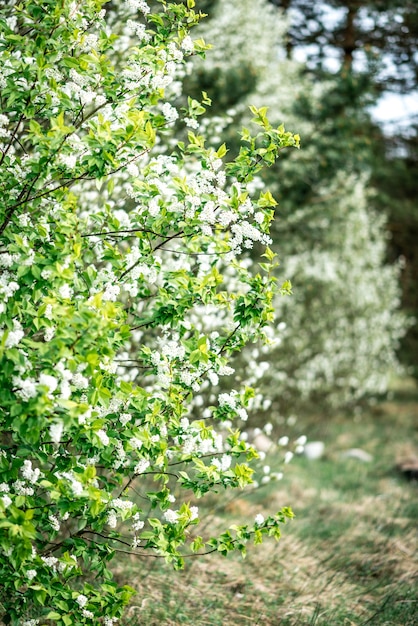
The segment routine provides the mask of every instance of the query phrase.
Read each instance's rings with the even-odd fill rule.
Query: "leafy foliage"
[[[206,378],[230,375],[229,358],[249,341],[262,338],[273,317],[274,255],[268,251],[260,273],[241,259],[243,248],[268,245],[274,200],[268,192],[250,194],[247,185],[264,166],[271,166],[284,147],[298,146],[299,137],[269,124],[264,109],[253,109],[256,132],[245,131],[237,158],[224,169],[225,147],[207,148],[203,137],[190,131],[185,142],[172,140],[170,153],[160,151],[161,138],[179,116],[167,99],[188,56],[205,52],[204,41],[193,42],[188,32],[200,19],[192,0],[186,3],[159,1],[153,14],[144,0],[128,0],[103,10],[104,0],[67,1],[27,0],[0,6],[1,109],[0,122],[0,294],[0,412],[2,448],[0,458],[0,600],[5,624],[76,626],[91,623],[115,624],[133,590],[115,584],[107,565],[117,551],[127,551],[143,558],[150,554],[182,567],[184,557],[197,552],[243,550],[247,540],[279,535],[279,525],[293,514],[288,510],[206,540],[193,534],[200,515],[191,501],[210,491],[250,484],[253,470],[247,464],[257,453],[231,427],[223,437],[213,424],[245,416],[251,390],[220,395],[200,419],[191,419],[190,406]],[[205,105],[191,98],[182,114],[182,124],[193,128]],[[174,508],[174,490],[181,501]]]

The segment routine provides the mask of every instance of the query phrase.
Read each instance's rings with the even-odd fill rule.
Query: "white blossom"
[[[246,409],[242,407],[241,407],[237,410],[237,414],[239,418],[243,421],[247,421],[248,417],[248,414]]]
[[[54,336],[56,331],[56,327],[54,326],[53,326],[45,329],[44,334],[44,341],[47,342],[51,341],[51,340]]]
[[[18,260],[18,255],[14,255],[7,253],[2,253],[4,254],[0,254],[0,267],[2,267],[7,268],[12,266],[14,262]]]
[[[2,496],[1,495],[1,499],[5,508],[6,508],[12,504],[12,500],[7,494]]]
[[[85,34],[82,39],[81,48],[84,51],[89,51],[98,47],[98,37],[96,34],[90,33],[89,34]]]
[[[58,563],[58,558],[51,556],[53,557],[47,557],[41,556],[41,559],[45,565],[52,568],[55,571],[57,563]]]
[[[16,480],[13,484],[13,488],[16,494],[19,495],[30,496],[34,494],[34,490],[32,487],[26,486],[24,482],[20,480]]]
[[[177,522],[179,517],[179,513],[178,512],[171,509],[167,509],[167,511],[165,511],[164,516],[165,518],[168,523],[173,523],[173,524]]]
[[[59,421],[52,424],[51,425],[49,429],[49,436],[52,441],[57,444],[60,443],[63,431],[63,421]]]
[[[47,304],[44,315],[48,320],[51,320],[52,318],[53,311],[52,306],[51,304]]]
[[[273,425],[269,422],[265,424],[264,423],[263,429],[267,436],[270,436],[272,432],[273,428]]]
[[[24,332],[21,325],[18,320],[13,320],[13,324],[14,326],[13,330],[9,331],[8,335],[6,339],[5,346],[7,348],[11,348],[17,346],[20,342],[24,335]]]
[[[124,413],[119,416],[119,420],[124,427],[132,418],[132,415],[129,413]]]
[[[104,446],[108,446],[110,442],[110,440],[107,434],[103,429],[100,429],[95,432],[96,435]]]
[[[183,120],[187,127],[188,127],[192,129],[198,129],[199,127],[199,123],[196,119],[188,117],[185,117],[184,120]]]
[[[145,0],[125,0],[125,2],[131,11],[139,11],[146,15],[150,12],[150,8]]]
[[[82,608],[85,607],[88,602],[88,598],[85,595],[81,594],[77,596],[76,601],[78,605]]]
[[[195,51],[194,50],[194,46],[193,41],[189,35],[185,36],[187,37],[184,37],[181,43],[181,47],[186,53],[190,54]]]
[[[51,393],[53,393],[56,389],[58,385],[58,379],[53,376],[48,374],[42,373],[39,378],[39,384],[43,386],[46,386]]]
[[[115,284],[108,284],[103,294],[103,300],[106,301],[116,301],[118,296],[120,292],[120,286]]]
[[[179,116],[177,110],[168,102],[166,102],[162,105],[161,109],[164,116],[167,120],[169,122],[173,122],[177,120]]]
[[[138,450],[142,447],[143,443],[140,439],[136,437],[132,437],[131,439],[130,437],[129,443],[132,448],[136,450]]]
[[[224,472],[226,471],[231,467],[232,457],[229,455],[224,454],[220,459],[216,458],[212,459],[212,464],[216,466],[219,471]]]
[[[79,372],[76,372],[72,377],[71,383],[78,389],[80,390],[85,389],[87,389],[89,385],[89,380]]]
[[[66,569],[71,569],[75,567],[77,567],[77,557],[74,555],[70,555],[70,558],[72,562],[68,563],[69,562],[60,561],[58,564],[58,570],[61,572],[65,572]]]
[[[139,175],[139,169],[137,164],[133,162],[132,162],[127,165],[126,169],[129,175],[133,177],[138,177]],[[121,225],[123,225],[127,226],[127,224],[123,224],[123,220],[119,217],[123,212],[126,217],[123,219],[126,219],[127,215],[124,211],[118,211],[117,213],[115,210],[114,214],[121,223]],[[129,221],[128,224],[130,223]]]
[[[34,380],[30,378],[24,379],[17,377],[13,377],[12,381],[14,386],[17,387],[16,394],[18,396],[25,401],[27,401],[37,395],[36,384]]]
[[[18,283],[12,279],[10,272],[4,271],[0,276],[0,295],[5,303],[14,295],[14,294],[19,288]]]
[[[210,381],[212,385],[217,386],[219,382],[219,378],[216,372],[212,371],[209,371],[208,374],[208,378]]]
[[[117,524],[117,516],[115,511],[114,510],[110,510],[107,516],[107,523],[110,528],[116,528]]]
[[[128,19],[126,24],[128,29],[141,41],[148,42],[150,41],[151,37],[147,32],[146,34],[146,29],[145,25],[134,21],[130,19]]]
[[[137,513],[133,515],[132,528],[134,531],[138,531],[142,529],[144,526],[144,520],[143,522],[140,518],[140,513]]]
[[[137,474],[141,474],[145,472],[148,468],[150,466],[150,462],[149,461],[145,459],[141,459],[136,465],[134,469],[134,473]]]
[[[51,514],[48,517],[50,524],[54,531],[58,532],[60,529],[60,523],[57,517]]]
[[[94,617],[95,617],[93,612],[89,610],[85,609],[83,609],[82,612],[82,614],[85,618],[90,619],[94,619]]]
[[[73,153],[69,154],[60,154],[60,162],[69,169],[74,169],[77,163],[77,155]]]
[[[73,289],[66,283],[59,288],[58,292],[61,298],[66,299],[71,299],[73,295]]]
[[[81,482],[75,478],[72,472],[62,472],[62,477],[66,479],[70,483],[72,491],[75,496],[81,496],[83,492],[83,486]]]
[[[134,505],[132,501],[127,500],[123,500],[119,498],[117,498],[112,501],[112,506],[118,509],[123,510],[128,510],[132,509]]]
[[[285,454],[284,459],[284,463],[287,464],[291,461],[294,455],[293,452],[289,451],[288,450]]]
[[[230,393],[220,393],[218,397],[219,406],[224,407],[222,406],[226,406],[232,409],[236,409],[236,399],[234,395]]]
[[[39,468],[32,469],[32,462],[29,460],[25,460],[22,469],[21,467],[21,472],[24,479],[33,484],[34,484],[38,481],[40,474],[41,473]]]
[[[191,516],[190,519],[193,520],[197,519],[198,517],[199,511],[197,506],[191,506],[190,509]]]

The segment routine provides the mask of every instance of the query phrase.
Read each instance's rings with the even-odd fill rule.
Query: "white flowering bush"
[[[204,41],[192,41],[188,30],[200,20],[192,2],[157,2],[154,14],[145,0],[125,0],[106,14],[103,0],[21,0],[0,4],[0,406],[1,434],[0,473],[0,610],[4,624],[76,626],[83,624],[116,624],[133,590],[114,583],[108,564],[117,552],[164,558],[178,569],[190,554],[242,551],[249,539],[260,542],[264,535],[279,537],[281,523],[293,515],[288,508],[256,519],[254,525],[235,526],[215,538],[198,535],[199,513],[196,501],[205,494],[252,483],[250,462],[257,454],[233,426],[234,418],[244,419],[252,393],[249,388],[221,394],[211,406],[201,407],[200,415],[190,412],[204,382],[234,373],[228,360],[249,341],[262,339],[273,317],[274,255],[269,249],[273,199],[267,190],[250,195],[247,185],[263,166],[270,166],[283,148],[298,145],[299,137],[269,124],[264,109],[252,109],[254,134],[243,130],[243,144],[237,158],[224,167],[225,146],[206,148],[204,138],[190,131],[183,142],[171,140],[172,149],[161,151],[161,137],[174,121],[193,128],[206,107],[192,98],[180,114],[168,99],[188,57],[205,51]],[[256,267],[241,258],[244,250],[256,245],[265,249],[263,262]],[[291,286],[285,282],[278,290],[287,294]]]
[[[206,117],[202,124],[209,136],[231,134],[237,123],[246,123],[249,102],[257,106],[268,105],[271,118],[277,125],[285,119],[287,126],[297,128],[303,137],[303,150],[288,152],[279,169],[271,168],[251,184],[262,188],[267,182],[278,200],[277,215],[272,230],[280,261],[279,272],[294,284],[294,297],[278,298],[274,301],[277,323],[269,345],[250,346],[238,357],[247,376],[247,382],[261,391],[259,405],[268,411],[269,419],[298,412],[311,412],[313,407],[329,411],[387,391],[391,376],[399,370],[396,354],[399,338],[405,333],[406,321],[400,311],[399,266],[386,264],[386,247],[385,218],[372,210],[373,192],[369,183],[370,174],[353,137],[344,133],[344,117],[334,118],[326,109],[340,111],[335,82],[331,78],[314,84],[301,73],[301,64],[286,57],[281,14],[266,0],[234,0],[212,2],[210,19],[203,21],[199,27],[201,35],[214,43],[214,50],[194,61],[198,71],[191,74],[187,82],[204,84],[210,95],[225,90],[230,97],[230,110]],[[230,92],[229,87],[243,67],[254,78],[250,93]],[[347,106],[345,116],[362,117]],[[264,395],[265,390],[274,402],[273,408]],[[255,37],[256,32],[269,33],[269,37]]]

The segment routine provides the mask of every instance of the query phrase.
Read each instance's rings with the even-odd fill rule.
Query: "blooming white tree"
[[[261,187],[267,182],[279,202],[272,234],[280,262],[277,274],[290,280],[295,289],[293,298],[275,300],[277,326],[272,345],[247,349],[239,358],[244,358],[249,383],[274,396],[275,408],[273,415],[310,410],[312,406],[333,407],[350,404],[365,396],[385,393],[391,375],[398,367],[395,352],[399,338],[404,333],[405,321],[398,311],[400,293],[398,288],[399,268],[385,264],[386,248],[385,219],[370,208],[369,174],[366,167],[359,167],[360,156],[350,147],[351,137],[343,139],[338,130],[338,121],[320,114],[334,87],[332,80],[314,84],[301,73],[302,65],[286,58],[283,41],[284,22],[280,13],[266,0],[233,0],[227,3],[211,3],[211,19],[201,24],[199,31],[215,45],[204,60],[195,60],[196,71],[191,74],[190,83],[202,83],[209,91],[210,81],[217,98],[224,92],[230,108],[224,114],[218,109],[215,116],[204,121],[209,136],[218,136],[220,127],[231,136],[237,123],[247,119],[248,104],[268,105],[270,116],[277,125],[285,119],[290,128],[297,128],[303,138],[303,150],[287,155],[278,172],[274,168],[252,183]],[[230,92],[229,87],[242,78],[242,67],[249,79],[241,91]],[[320,170],[324,159],[333,166]],[[272,410],[261,393],[260,403]]]
[[[107,564],[118,551],[164,558],[178,568],[191,553],[244,551],[249,539],[259,543],[264,535],[279,537],[281,524],[293,515],[288,508],[212,537],[198,535],[199,510],[191,501],[220,488],[242,487],[252,482],[249,463],[257,454],[231,426],[223,438],[215,425],[245,416],[251,390],[243,389],[221,394],[196,417],[191,414],[192,401],[206,381],[231,374],[230,357],[248,341],[262,338],[273,317],[274,255],[269,249],[273,198],[268,191],[250,193],[248,183],[286,147],[298,146],[299,136],[271,126],[263,109],[253,108],[254,135],[245,130],[238,158],[224,166],[225,146],[207,148],[201,134],[185,133],[184,141],[170,140],[171,149],[162,149],[162,138],[179,115],[170,102],[188,57],[205,51],[204,41],[192,41],[188,30],[200,20],[193,2],[158,2],[154,13],[145,0],[125,0],[106,14],[104,0],[22,0],[0,5],[0,398],[1,449],[0,458],[0,610],[4,624],[73,626],[116,623],[133,590],[116,585]],[[191,99],[180,117],[184,127],[194,128],[205,109],[204,103]],[[241,253],[255,244],[264,249],[264,263],[254,272]]]

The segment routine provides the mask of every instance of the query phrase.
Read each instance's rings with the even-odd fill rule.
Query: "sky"
[[[418,92],[402,95],[386,92],[380,99],[376,106],[372,107],[370,110],[374,119],[380,123],[384,130],[388,132],[399,129],[405,129],[410,123],[413,117],[418,118]]]

